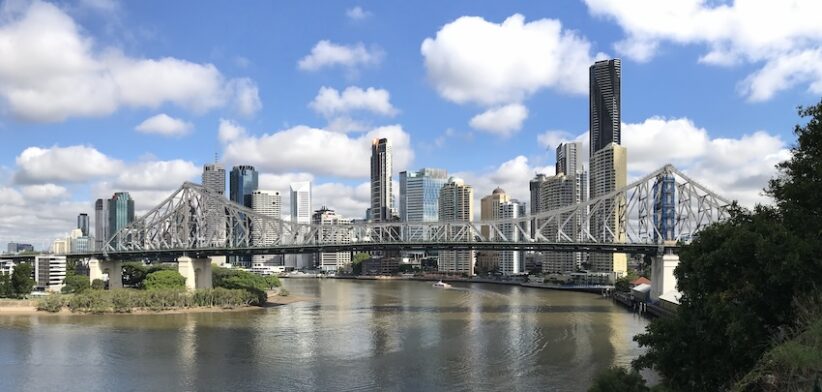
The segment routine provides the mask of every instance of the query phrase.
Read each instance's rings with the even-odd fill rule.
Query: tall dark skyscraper
[[[109,230],[108,233],[109,237],[113,236],[121,229],[130,223],[134,220],[134,201],[128,192],[116,192],[111,199],[108,200]]]
[[[249,207],[251,207],[251,194],[258,189],[258,173],[253,166],[247,165],[233,166],[230,175],[230,200],[236,203]]]
[[[104,199],[97,199],[95,203],[95,241],[94,250],[102,250],[103,246],[109,239],[109,209],[108,200]]]
[[[89,234],[89,218],[88,214],[84,213],[82,213],[78,215],[77,222],[77,226],[81,231],[83,236],[88,236]]]
[[[621,59],[612,59],[595,62],[589,69],[590,87],[589,99],[590,109],[589,119],[590,139],[590,156],[593,157],[594,153],[600,150],[612,142],[617,144],[621,144]]]
[[[369,219],[374,222],[383,222],[392,220],[393,216],[392,171],[392,160],[391,143],[385,138],[372,140],[371,159],[371,205]]]

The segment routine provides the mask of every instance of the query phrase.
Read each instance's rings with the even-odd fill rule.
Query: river
[[[488,284],[454,284],[454,289],[434,289],[429,282],[286,279],[283,284],[293,294],[314,299],[282,306],[251,311],[153,315],[64,315],[0,316],[0,391],[265,391],[375,391],[390,390],[423,391],[532,390],[585,391],[596,373],[612,365],[627,365],[642,352],[631,339],[645,328],[648,321],[597,295]]]

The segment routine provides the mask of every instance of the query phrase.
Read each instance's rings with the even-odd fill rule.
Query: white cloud
[[[55,184],[47,183],[49,184],[30,185],[22,187],[22,194],[25,195],[27,200],[44,201],[64,198],[68,196],[68,192],[66,188]]]
[[[287,206],[291,183],[307,181],[312,182],[314,181],[314,176],[309,173],[301,172],[303,173],[284,173],[280,174],[264,173],[260,173],[259,178],[259,188],[262,189],[272,191],[279,191],[284,196],[283,200],[284,206],[283,212],[288,210]]]
[[[319,175],[330,175],[351,178],[369,177],[371,141],[376,138],[388,138],[392,144],[394,172],[403,171],[414,158],[409,136],[399,125],[394,125],[379,127],[357,137],[352,137],[346,134],[301,125],[275,133],[258,136],[249,135],[243,130],[237,130],[236,124],[221,121],[220,138],[225,144],[224,156],[226,160],[254,165],[259,169],[279,173],[294,171],[304,171]]]
[[[232,80],[228,85],[232,92],[234,104],[233,106],[235,111],[243,117],[250,117],[260,110],[262,107],[262,103],[259,97],[259,91],[257,85],[251,79],[245,78]]]
[[[480,17],[462,17],[442,27],[437,33],[435,38],[426,38],[420,46],[428,76],[441,96],[456,103],[474,102],[483,105],[505,104],[520,101],[544,87],[575,94],[583,94],[588,92],[588,67],[598,58],[603,58],[604,54],[591,55],[591,43],[572,30],[563,30],[559,19],[542,19],[526,23],[523,15],[515,14],[500,24],[492,23]]]
[[[528,117],[528,109],[524,106],[520,104],[510,104],[505,106],[497,107],[490,109],[485,112],[475,116],[470,121],[470,126],[475,129],[505,137],[510,136],[520,130],[523,122]]]
[[[341,93],[336,89],[328,87],[321,87],[313,101],[309,105],[313,110],[327,117],[341,114],[345,114],[354,111],[365,111],[385,116],[394,116],[397,112],[390,102],[390,94],[387,90],[370,87],[366,89],[354,86],[349,86]]]
[[[81,182],[115,173],[123,167],[122,162],[108,157],[92,147],[88,146],[78,145],[74,146],[64,147],[55,146],[50,148],[28,147],[16,159],[18,170],[14,176],[15,183],[32,184],[54,182]]]
[[[329,120],[325,128],[330,131],[337,132],[347,133],[348,132],[362,132],[367,130],[371,128],[367,123],[355,120],[348,116],[338,116],[340,117],[335,117]]]
[[[231,120],[224,119],[220,119],[218,131],[218,138],[221,142],[226,143],[237,139],[241,137],[245,136],[246,132],[245,128],[241,126],[237,123]]]
[[[554,150],[560,143],[568,141],[572,139],[572,135],[568,132],[560,130],[549,130],[537,135],[537,141],[539,145],[549,150]]]
[[[320,184],[312,188],[312,203],[315,210],[323,206],[327,207],[334,210],[347,218],[358,219],[364,218],[366,209],[370,207],[370,184],[366,182],[355,186],[347,185],[337,182]]]
[[[646,172],[660,168],[667,163],[671,163],[676,166],[690,163],[709,154],[711,141],[706,130],[695,126],[693,122],[687,118],[667,119],[660,117],[651,117],[643,122],[635,124],[627,123],[622,124],[623,145],[628,148],[629,162],[632,170]]]
[[[24,204],[25,200],[20,192],[13,188],[9,187],[0,187],[0,205],[15,206],[19,206]]]
[[[373,14],[370,12],[365,10],[359,6],[352,7],[354,8],[346,10],[346,16],[350,19],[354,21],[361,21],[368,18]]]
[[[177,159],[178,160],[144,162],[129,166],[122,170],[114,182],[115,186],[127,190],[172,190],[177,188],[183,184],[183,182],[192,180],[201,173],[200,168],[191,162]]]
[[[336,44],[327,40],[320,40],[312,49],[310,54],[299,60],[298,65],[299,69],[305,71],[315,71],[327,67],[341,66],[352,70],[362,66],[376,66],[382,61],[383,53],[379,48],[374,47],[367,49],[361,42],[350,46],[344,45]]]
[[[706,45],[707,52],[700,57],[699,61],[706,64],[729,66],[744,63],[763,64],[762,68],[741,82],[740,91],[752,101],[765,101],[780,91],[801,84],[807,84],[810,92],[816,94],[822,93],[822,26],[817,17],[822,13],[822,2],[814,0],[799,0],[790,2],[737,0],[730,2],[712,2],[705,0],[688,0],[669,2],[642,0],[628,2],[613,0],[585,0],[591,13],[616,20],[627,36],[615,45],[616,50],[626,56],[639,61],[649,61],[655,54],[661,42]]]
[[[97,48],[93,39],[68,15],[56,6],[49,3],[36,1],[22,7],[6,7],[3,22],[0,26],[0,88],[0,103],[15,117],[32,122],[56,122],[71,117],[105,116],[123,106],[157,108],[165,104],[172,104],[199,113],[223,106],[233,98],[229,82],[212,64],[199,64],[168,57],[156,59],[130,58],[116,48]]]
[[[145,120],[134,128],[139,132],[157,134],[165,136],[182,136],[188,133],[193,126],[191,123],[171,117],[163,113],[161,113]]]

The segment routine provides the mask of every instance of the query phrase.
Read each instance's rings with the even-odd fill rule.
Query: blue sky
[[[500,184],[516,197],[527,197],[527,180],[537,172],[551,172],[556,141],[586,138],[588,122],[587,67],[596,58],[618,57],[623,59],[622,104],[625,140],[632,175],[640,175],[671,161],[720,193],[749,204],[766,200],[759,192],[792,141],[796,106],[817,103],[822,87],[822,30],[813,19],[818,4],[798,1],[793,11],[768,2],[727,2],[719,6],[691,0],[663,6],[649,0],[626,3],[615,1],[294,2],[140,1],[87,0],[78,2],[5,1],[0,8],[0,210],[0,242],[26,240],[41,243],[71,229],[77,212],[92,212],[92,200],[118,190],[131,191],[140,210],[151,207],[185,180],[198,180],[201,164],[213,161],[215,152],[226,166],[251,162],[261,168],[263,188],[286,191],[289,180],[310,179],[314,185],[314,207],[326,204],[356,218],[367,205],[367,150],[370,137],[390,136],[395,144],[395,171],[441,166],[475,186],[478,199]]]

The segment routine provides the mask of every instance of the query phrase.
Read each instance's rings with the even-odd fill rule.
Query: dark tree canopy
[[[31,293],[34,287],[35,283],[34,279],[30,278],[33,272],[33,266],[29,263],[19,263],[14,268],[11,279],[11,284],[15,295],[20,296],[25,296]]]

